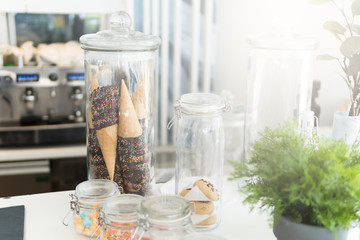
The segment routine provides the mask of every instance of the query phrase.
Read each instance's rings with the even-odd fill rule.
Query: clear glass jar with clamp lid
[[[176,115],[173,121],[176,120],[176,160],[175,183],[175,193],[180,195],[192,203],[194,212],[191,217],[192,222],[197,230],[210,230],[216,228],[220,221],[221,216],[220,211],[221,207],[224,157],[224,131],[222,114],[231,108],[224,98],[218,95],[209,93],[191,93],[180,96],[181,97],[174,106]],[[168,127],[171,127],[172,122],[170,122]]]
[[[101,227],[101,232],[96,239],[105,240],[130,240],[135,231],[137,224],[140,202],[145,198],[139,195],[131,194],[123,194],[121,195],[110,199],[105,202],[100,215],[99,220],[99,228],[95,230],[95,234]]]
[[[191,226],[191,220],[190,218],[191,214],[190,203],[184,198],[177,196],[160,195],[162,196],[153,196],[141,202],[140,207],[140,217],[138,221],[138,225],[134,234],[131,239],[134,240],[178,240],[187,234],[193,232]]]
[[[114,182],[109,180],[103,179],[94,179],[92,180],[85,181],[77,185],[75,192],[75,194],[70,194],[71,198],[70,205],[70,210],[63,220],[63,224],[67,226],[72,218],[75,230],[83,235],[90,236],[94,233],[96,235],[100,234],[100,229],[96,230],[99,226],[99,222],[98,220],[104,201],[116,196],[120,195],[118,185]]]

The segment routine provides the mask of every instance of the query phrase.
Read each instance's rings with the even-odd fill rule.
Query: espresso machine
[[[86,138],[85,121],[85,93],[84,68],[71,68],[50,66],[44,67],[27,67],[0,67],[0,147],[5,146],[20,146],[43,145],[58,144],[85,143]]]

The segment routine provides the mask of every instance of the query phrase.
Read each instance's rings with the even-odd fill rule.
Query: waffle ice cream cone
[[[120,114],[119,116],[118,145],[118,149],[120,164],[120,170],[123,182],[124,193],[129,193],[138,194],[144,196],[147,190],[150,179],[149,157],[145,154],[146,150],[146,146],[144,142],[144,137],[142,128],[139,121],[138,116],[124,80],[121,81],[121,91],[119,103]],[[143,91],[142,95],[144,95],[145,91],[141,90],[142,87],[138,86],[138,93]],[[144,79],[143,83],[146,84]],[[144,84],[143,87],[145,90]]]
[[[113,122],[114,124],[103,127],[100,127],[99,123],[96,127],[94,123],[99,120],[99,119],[92,120],[94,115],[90,110],[89,119],[89,128],[97,128],[96,129],[96,133],[100,147],[110,179],[113,180],[114,176],[116,156],[117,138],[117,132],[118,128],[117,121],[111,119],[107,122]],[[94,74],[91,85],[91,89],[94,94],[101,93],[100,89],[101,90],[107,87],[100,88],[97,78],[97,74]],[[107,101],[101,97],[102,101]],[[109,96],[103,95],[104,98]],[[98,115],[98,119],[99,117],[102,115]],[[100,117],[102,121],[103,117]],[[99,105],[102,106],[102,104]],[[109,116],[104,116],[107,117]]]
[[[143,119],[147,116],[148,112],[148,102],[149,82],[149,71],[147,70],[142,78],[139,83],[136,90],[135,91],[132,96],[132,100],[138,119]]]
[[[118,135],[123,138],[132,138],[139,137],[142,133],[142,129],[140,124],[129,93],[126,85],[124,81],[125,80],[122,80],[121,85],[121,91],[119,103],[120,116],[119,117],[119,124]]]
[[[113,125],[108,127],[107,127],[96,131],[99,143],[105,162],[109,175],[110,179],[113,180],[114,176],[115,164],[116,158],[117,136],[117,125]]]

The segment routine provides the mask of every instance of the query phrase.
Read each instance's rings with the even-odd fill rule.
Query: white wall
[[[41,13],[109,13],[120,10],[124,9],[125,5],[128,0],[102,0],[98,1],[82,0],[22,0],[12,0],[10,1],[6,1],[6,4],[2,3],[0,5],[0,12],[18,12]]]
[[[333,5],[329,4],[318,6],[309,5],[306,0],[219,0],[218,9],[218,22],[216,83],[215,88],[218,93],[223,89],[228,89],[234,92],[240,99],[245,100],[245,90],[247,59],[247,48],[245,41],[247,37],[264,33],[275,26],[280,27],[288,27],[295,32],[314,37],[319,40],[319,46],[315,54],[319,54],[328,53],[339,56],[339,41],[335,39],[332,35],[322,28],[322,24],[328,20],[337,20],[342,21],[340,14],[336,11]],[[332,125],[332,118],[333,114],[348,97],[348,91],[344,82],[335,72],[342,72],[336,62],[315,62],[314,79],[321,79],[321,87],[317,101],[320,105],[321,109],[320,120],[320,126]]]

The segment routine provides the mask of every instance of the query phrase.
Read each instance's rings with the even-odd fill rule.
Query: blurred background
[[[246,103],[250,48],[247,39],[265,34],[276,33],[307,36],[319,41],[313,55],[326,53],[339,56],[339,41],[322,28],[322,24],[329,20],[341,20],[341,16],[332,5],[314,6],[303,0],[237,0],[137,0],[69,1],[14,0],[0,6],[0,90],[0,196],[73,189],[77,184],[87,178],[85,137],[83,53],[77,41],[81,35],[109,28],[108,20],[111,13],[122,10],[127,11],[133,19],[133,30],[162,37],[162,43],[159,52],[157,151],[157,182],[164,182],[173,176],[175,158],[174,129],[168,130],[166,126],[173,116],[173,104],[182,94],[190,92],[212,92],[223,95],[233,103],[233,111],[224,117],[226,140],[226,160],[240,161],[243,156],[244,134],[244,117]],[[312,90],[312,106],[319,119],[320,126],[331,127],[334,112],[342,107],[348,98],[348,89],[336,72],[341,72],[336,61],[313,61],[311,69],[313,85]],[[270,92],[277,92],[280,86],[273,84],[266,89]]]

